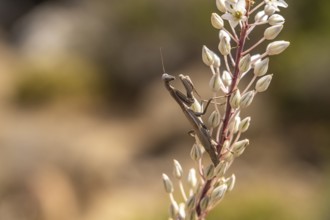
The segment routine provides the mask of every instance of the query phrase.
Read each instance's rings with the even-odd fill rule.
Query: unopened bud
[[[255,93],[254,91],[250,91],[242,95],[240,103],[240,107],[242,108],[246,108],[247,107],[252,103]]]
[[[227,189],[227,185],[225,184],[223,184],[215,188],[211,194],[210,199],[211,204],[213,205],[219,201],[223,198]]]
[[[222,18],[216,13],[212,13],[211,18],[211,22],[213,27],[217,29],[222,29],[224,25],[224,22]]]
[[[207,180],[209,180],[213,178],[214,176],[214,166],[215,165],[211,164],[205,168],[204,171],[204,175]]]
[[[226,181],[228,187],[228,191],[232,191],[234,187],[236,180],[236,178],[234,174],[232,174],[231,177],[226,180]]]
[[[179,211],[179,207],[177,203],[175,201],[174,203],[172,202],[169,209],[169,213],[171,218],[174,219],[175,219]]]
[[[173,173],[174,177],[178,178],[176,179],[181,179],[183,172],[182,168],[180,164],[177,160],[173,160],[174,166]]]
[[[186,215],[185,210],[185,204],[184,203],[180,203],[179,205],[179,209],[178,213],[179,219],[185,219]]]
[[[197,161],[201,158],[203,153],[202,152],[201,148],[196,144],[194,144],[190,152],[190,154],[191,158],[195,161]]]
[[[248,71],[250,69],[251,65],[251,56],[252,55],[248,54],[246,55],[240,60],[239,65],[239,69],[240,73],[244,73]]]
[[[168,193],[172,193],[173,191],[173,185],[170,179],[169,178],[166,174],[162,174],[162,177],[164,185],[165,191]]]
[[[265,4],[264,10],[266,15],[270,16],[271,15],[275,13],[278,9],[272,5],[268,4],[266,6]]]
[[[202,211],[206,210],[209,204],[210,200],[210,199],[207,195],[205,196],[204,197],[201,201],[200,203],[200,207]]]
[[[230,122],[229,129],[231,133],[237,133],[240,122],[240,117],[238,116],[237,115],[231,123]]]
[[[264,34],[264,38],[267,40],[272,40],[276,38],[283,28],[283,25],[276,25],[269,27],[265,30]]]
[[[255,19],[254,17],[255,22],[262,22],[267,21],[268,17],[268,14],[267,16],[263,10],[261,11],[260,11],[255,15]]]
[[[230,38],[224,37],[221,39],[220,40],[218,47],[218,48],[220,52],[223,56],[226,56],[230,54],[231,50]]]
[[[245,149],[248,144],[249,144],[249,140],[247,139],[243,139],[245,140],[238,141],[233,144],[231,148],[231,150],[234,156],[237,157],[241,155]]]
[[[213,92],[219,92],[221,89],[224,93],[227,90],[224,85],[220,77],[220,74],[217,73],[212,76],[210,80],[209,85]]]
[[[191,168],[189,171],[188,176],[188,180],[187,178],[188,183],[191,188],[195,188],[197,186],[197,182],[196,171],[194,168]]]
[[[227,11],[225,3],[225,0],[216,0],[216,5],[219,11],[223,12],[224,13]]]
[[[229,72],[225,70],[224,70],[222,75],[222,79],[225,86],[227,86],[227,87],[231,85],[232,81],[232,78]]]
[[[257,81],[255,88],[257,92],[263,92],[267,90],[271,82],[273,74],[269,74],[269,75],[264,76]]]
[[[213,55],[214,61],[213,65],[215,68],[219,68],[221,65],[221,61],[218,55],[214,53]]]
[[[202,59],[204,63],[208,66],[212,66],[214,63],[214,58],[213,54],[215,54],[204,45],[202,51]]]
[[[186,202],[186,206],[188,210],[192,210],[195,206],[196,202],[196,197],[197,196],[194,195],[190,196]]]
[[[226,162],[222,161],[215,167],[214,174],[215,176],[219,178],[220,177],[222,177],[225,173],[227,169],[227,167],[228,167]]]
[[[266,74],[268,70],[269,63],[269,59],[268,57],[256,63],[254,67],[254,74],[257,76],[262,76]]]
[[[224,39],[225,38],[229,39],[230,41],[230,36],[227,31],[224,30],[220,30],[219,33],[219,39],[220,41]]]
[[[266,51],[268,56],[269,55],[276,55],[282,53],[290,44],[290,42],[286,41],[276,41],[274,42],[273,42],[268,45]]]
[[[228,150],[226,151],[221,155],[221,159],[226,162],[231,162],[234,158],[234,156],[232,152]]]
[[[237,89],[232,95],[230,98],[230,103],[231,107],[235,109],[239,107],[241,98],[241,95],[239,89]]]
[[[255,64],[255,63],[259,62],[261,59],[261,55],[260,54],[256,54],[252,56],[251,57],[251,64],[253,68]]]
[[[229,140],[225,140],[223,144],[223,147],[222,148],[226,150],[229,149],[230,143],[230,141]]]
[[[243,132],[247,131],[250,125],[251,117],[248,117],[244,118],[241,122],[239,126],[239,132],[243,133]]]
[[[210,116],[208,120],[208,122],[209,126],[214,128],[217,127],[220,123],[220,115],[219,111],[213,111]]]
[[[269,17],[268,21],[270,25],[276,25],[283,24],[285,21],[284,17],[278,14],[273,14],[273,15]]]

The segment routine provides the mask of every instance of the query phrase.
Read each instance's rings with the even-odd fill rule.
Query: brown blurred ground
[[[200,60],[201,45],[206,44],[216,48],[217,34],[209,24],[209,14],[216,8],[212,2],[198,1],[144,1],[139,2],[85,1],[33,1],[26,5],[16,3],[21,9],[10,17],[3,15],[0,50],[0,220],[37,220],[152,219],[167,219],[168,198],[164,192],[160,177],[162,172],[171,173],[172,159],[178,159],[187,171],[193,164],[188,155],[192,142],[187,133],[189,127],[180,110],[167,94],[160,79],[162,69],[159,56],[159,47],[163,47],[166,71],[176,75],[183,73],[191,76],[202,97],[208,97],[207,81],[210,74]],[[280,38],[291,40],[293,46],[281,56],[274,58],[271,62],[274,81],[268,92],[257,97],[253,105],[245,114],[251,116],[253,124],[246,137],[250,138],[251,145],[244,155],[235,163],[231,171],[237,175],[237,186],[233,193],[229,194],[213,215],[213,219],[298,219],[329,219],[328,165],[329,153],[329,91],[327,84],[329,78],[327,53],[329,46],[326,39],[330,35],[317,21],[322,18],[325,26],[330,20],[323,10],[324,5],[305,1],[289,2],[290,6],[287,10],[287,27]],[[318,16],[314,22],[302,18],[310,6]],[[1,11],[13,10],[13,2],[0,3]]]

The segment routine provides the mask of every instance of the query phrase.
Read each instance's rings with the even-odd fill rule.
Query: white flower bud
[[[268,22],[270,25],[276,25],[283,24],[285,21],[284,17],[278,14],[273,14],[273,15],[269,17]]]
[[[264,34],[264,38],[267,40],[272,40],[276,38],[283,28],[283,25],[276,25],[269,27],[265,30]]]
[[[213,66],[216,68],[219,68],[221,65],[221,61],[218,55],[214,53],[213,54],[214,62]]]
[[[219,74],[214,74],[211,78],[209,84],[209,85],[213,92],[219,92],[221,89],[223,92],[227,92],[227,88],[224,85],[221,79]]]
[[[229,140],[225,140],[223,144],[223,147],[221,148],[228,150],[230,145],[230,141]]]
[[[222,18],[216,13],[212,13],[211,18],[211,23],[214,28],[218,29],[222,29],[224,25],[224,22]]]
[[[269,4],[267,4],[267,6],[266,4],[264,8],[265,14],[269,16],[273,14],[277,11],[279,10],[275,7]]]
[[[174,219],[175,219],[179,211],[179,207],[177,203],[175,201],[174,203],[172,202],[170,206],[169,213],[171,218]]]
[[[222,161],[215,167],[214,174],[217,178],[218,176],[218,178],[223,176],[227,170],[228,166],[228,164],[229,163]]]
[[[251,56],[252,55],[248,54],[246,55],[240,60],[239,65],[239,71],[240,73],[244,73],[248,71],[250,69],[251,65]]]
[[[200,205],[200,207],[202,211],[203,211],[207,209],[210,201],[210,199],[207,195],[201,200]]]
[[[224,70],[222,75],[222,79],[225,86],[227,86],[227,87],[231,85],[232,81],[232,78],[229,72],[225,70]]]
[[[267,16],[263,10],[261,11],[260,11],[255,15],[255,19],[254,17],[255,22],[262,22],[267,21],[268,17],[268,14]]]
[[[210,203],[213,205],[219,201],[223,198],[227,189],[228,188],[226,184],[223,184],[215,188],[211,194],[210,199]]]
[[[262,76],[266,74],[268,70],[269,63],[269,59],[268,57],[266,58],[256,63],[255,62],[254,70],[254,74],[257,76]]]
[[[225,56],[230,54],[231,50],[230,38],[228,37],[223,37],[219,39],[221,40],[220,41],[218,47],[219,50],[222,55]]]
[[[255,88],[257,92],[263,92],[267,90],[271,82],[273,74],[269,74],[269,75],[264,76],[257,81]]]
[[[268,45],[266,51],[268,56],[269,55],[276,55],[282,53],[290,44],[290,42],[286,41],[276,41],[274,42],[273,42]]]
[[[254,67],[255,63],[259,62],[261,58],[261,55],[260,54],[256,54],[252,56],[251,55],[251,59],[252,67]]]
[[[230,151],[226,151],[221,155],[221,159],[226,162],[230,162],[229,163],[233,161],[234,157],[233,153]]]
[[[190,155],[191,157],[194,161],[198,161],[202,156],[203,152],[202,152],[200,147],[196,144],[194,144],[190,152]]]
[[[209,180],[213,178],[214,176],[214,166],[215,165],[211,164],[205,168],[204,171],[204,175],[207,180]]]
[[[179,219],[185,219],[186,215],[185,210],[185,204],[184,203],[180,203],[179,205],[179,209],[178,213]]]
[[[177,160],[173,160],[174,166],[173,173],[174,177],[178,178],[176,179],[181,179],[183,172],[182,168],[180,164]]]
[[[202,51],[202,59],[204,63],[208,66],[212,66],[214,63],[214,55],[212,54],[215,54],[204,45]]]
[[[195,206],[196,202],[196,197],[197,196],[194,195],[190,196],[186,202],[186,206],[188,210],[192,210]]]
[[[231,177],[226,180],[226,181],[228,187],[228,191],[232,191],[234,187],[236,180],[236,178],[234,174],[232,174]]]
[[[239,107],[241,98],[241,95],[239,89],[238,89],[231,95],[230,99],[230,103],[231,107],[235,109]]]
[[[237,157],[241,155],[245,149],[248,144],[249,144],[249,140],[247,139],[243,139],[245,140],[238,141],[234,143],[231,147],[231,150],[234,156]]]
[[[250,91],[242,95],[240,103],[240,107],[242,108],[246,108],[247,107],[252,103],[255,93],[254,91]]]
[[[219,39],[220,41],[225,38],[231,39],[230,38],[230,36],[227,31],[223,30],[220,30],[219,33]]]
[[[225,0],[216,0],[216,5],[219,11],[223,12],[224,13],[227,11],[225,3]]]
[[[239,127],[240,121],[240,117],[238,116],[237,115],[231,123],[230,122],[229,129],[231,133],[237,133]]]
[[[168,193],[172,193],[174,189],[173,190],[173,185],[171,181],[167,175],[166,174],[162,174],[162,177],[164,185],[165,191]]]
[[[217,127],[220,123],[220,113],[217,111],[213,111],[210,116],[208,120],[208,122],[209,126],[213,128]]]
[[[246,117],[246,118],[242,120],[239,126],[239,132],[243,133],[243,132],[247,131],[250,125],[251,117]]]
[[[188,183],[191,188],[195,188],[197,186],[197,182],[196,171],[194,168],[191,168],[189,171],[188,176],[188,180],[187,178]]]

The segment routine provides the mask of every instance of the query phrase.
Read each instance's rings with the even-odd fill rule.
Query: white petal
[[[224,19],[229,21],[234,19],[233,15],[230,13],[226,13],[221,16],[223,19]]]
[[[230,25],[233,29],[234,28],[239,24],[239,20],[233,19],[231,20],[229,20]]]
[[[236,5],[236,9],[239,10],[240,9],[244,9],[245,11],[246,5],[246,1],[244,0],[239,0]]]
[[[287,8],[288,6],[288,4],[283,0],[278,0],[277,3],[278,6],[281,7]]]
[[[227,11],[233,13],[235,11],[234,8],[233,4],[227,1],[225,2],[225,6],[227,10]]]

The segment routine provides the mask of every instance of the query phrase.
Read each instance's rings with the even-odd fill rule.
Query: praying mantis
[[[163,65],[163,72],[162,79],[164,82],[165,87],[168,91],[172,97],[177,103],[192,126],[194,133],[197,137],[200,142],[203,146],[205,150],[209,155],[214,165],[217,166],[219,163],[219,158],[216,152],[215,148],[216,144],[213,140],[208,129],[199,117],[200,116],[206,113],[207,108],[209,105],[212,99],[209,100],[206,105],[203,112],[196,112],[189,108],[195,101],[193,95],[193,91],[195,91],[193,84],[189,77],[182,75],[178,75],[186,91],[186,95],[181,92],[173,87],[170,83],[171,81],[175,80],[175,77],[166,73]]]

